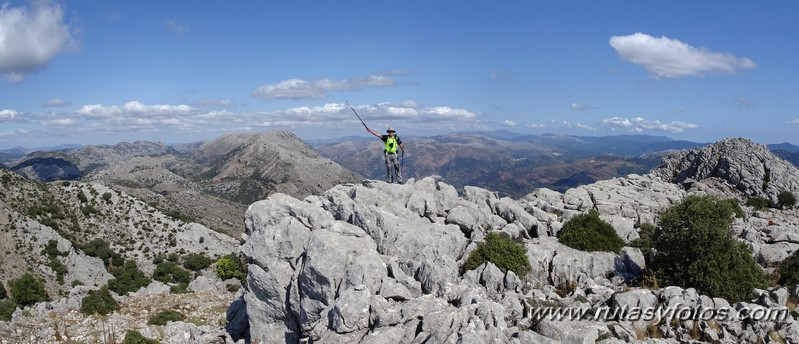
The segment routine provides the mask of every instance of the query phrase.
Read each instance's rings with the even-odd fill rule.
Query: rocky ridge
[[[249,318],[249,332],[234,333],[233,338],[249,336],[256,342],[286,341],[387,343],[402,342],[623,342],[636,341],[675,342],[698,341],[717,342],[798,341],[799,333],[795,310],[798,288],[780,287],[760,291],[751,302],[733,302],[698,294],[695,290],[672,287],[646,289],[633,286],[647,264],[639,249],[627,247],[619,254],[581,252],[562,245],[554,237],[568,218],[595,208],[627,242],[636,238],[641,224],[655,223],[659,212],[690,194],[712,194],[744,200],[753,193],[738,176],[757,176],[758,168],[771,170],[770,186],[798,193],[799,171],[769,153],[759,154],[758,146],[741,139],[722,141],[708,151],[746,161],[727,159],[725,174],[683,172],[715,170],[707,165],[722,158],[699,164],[686,164],[683,157],[702,155],[701,151],[672,155],[662,166],[672,166],[677,175],[698,177],[688,184],[662,179],[663,169],[646,175],[631,175],[570,189],[565,194],[541,188],[519,200],[498,197],[495,192],[468,186],[460,196],[453,186],[431,177],[398,185],[374,181],[336,186],[319,196],[307,196],[303,201],[278,193],[249,207],[246,217],[246,241],[241,250],[250,262],[247,292],[243,296]],[[745,206],[746,217],[735,221],[732,232],[751,245],[762,264],[769,268],[799,247],[799,210],[756,211]],[[756,309],[784,315],[778,318],[764,319],[727,317],[710,319],[678,318],[641,320],[617,315],[568,321],[533,318],[534,310],[573,308],[596,310],[604,307],[619,308],[643,307],[708,309],[718,313]],[[533,270],[529,279],[522,280],[511,272],[503,273],[491,263],[461,274],[459,268],[488,232],[501,232],[523,243]],[[740,147],[752,150],[749,154],[737,155]],[[758,164],[745,163],[754,155]]]

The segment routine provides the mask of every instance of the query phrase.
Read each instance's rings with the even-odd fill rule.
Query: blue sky
[[[745,137],[762,143],[799,142],[799,113],[796,102],[799,87],[798,2],[706,1],[280,1],[6,1],[0,10],[0,149],[16,146],[35,147],[68,143],[103,144],[141,140],[175,143],[210,139],[227,132],[287,129],[306,139],[369,135],[346,104],[347,100],[370,127],[382,132],[391,125],[404,137],[476,130],[510,130],[520,133],[586,135],[648,134],[709,143],[727,137]]]

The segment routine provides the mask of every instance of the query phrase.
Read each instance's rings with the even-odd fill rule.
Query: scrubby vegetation
[[[463,268],[465,270],[472,270],[487,262],[491,262],[504,272],[513,271],[518,277],[523,278],[531,271],[531,267],[526,255],[526,251],[523,246],[504,236],[494,233],[488,233],[485,238],[485,241],[479,244],[466,261]]]
[[[34,277],[29,274],[26,274],[17,279],[10,280],[9,285],[13,301],[20,306],[25,306],[32,305],[38,302],[49,301],[49,296],[44,288],[44,284],[41,280]]]
[[[89,315],[96,314],[105,315],[120,308],[118,303],[112,296],[107,286],[104,286],[98,290],[92,290],[82,299],[80,311],[84,314]]]
[[[735,239],[728,231],[737,212],[737,203],[718,199],[708,196],[688,196],[679,203],[661,212],[659,223],[654,238],[654,247],[657,251],[652,268],[661,285],[673,285],[685,288],[694,288],[701,293],[714,297],[721,297],[733,302],[750,299],[755,288],[765,287],[766,279],[763,270],[755,261],[749,248],[746,244]]]
[[[202,254],[193,253],[186,255],[183,259],[183,266],[188,269],[194,271],[199,271],[204,269],[208,267],[215,262],[214,260]]]
[[[598,212],[592,209],[588,213],[577,215],[573,217],[564,223],[562,228],[557,234],[558,240],[563,244],[572,248],[584,251],[609,251],[618,253],[624,245],[624,240],[619,237],[612,225],[600,219]]]
[[[784,191],[778,194],[778,205],[783,209],[788,209],[793,208],[796,204],[796,199],[793,193],[792,193],[788,191]]]
[[[656,229],[656,225],[649,223],[644,223],[640,225],[638,230],[639,238],[632,241],[630,244],[633,247],[639,248],[644,256],[648,256],[654,246],[654,242],[653,242]]]
[[[148,320],[148,325],[165,325],[169,322],[174,321],[181,321],[185,320],[185,316],[179,312],[172,310],[166,310],[158,313]]]
[[[228,254],[223,256],[216,262],[215,267],[216,274],[223,280],[235,278],[244,281],[247,275],[247,268],[239,258],[232,254]]]
[[[129,260],[125,262],[124,267],[116,268],[111,271],[115,278],[108,281],[108,288],[120,295],[124,295],[130,292],[134,292],[143,287],[145,287],[151,283],[151,279],[144,274],[138,267],[136,262],[133,260]]]
[[[10,321],[15,310],[16,310],[17,304],[13,300],[9,299],[2,299],[0,302],[0,321]]]
[[[799,250],[793,252],[793,254],[781,262],[778,266],[775,272],[776,272],[777,280],[779,284],[788,287],[793,287],[799,284]]]
[[[158,344],[159,341],[145,337],[139,332],[135,330],[127,330],[125,337],[122,342],[122,344]]]

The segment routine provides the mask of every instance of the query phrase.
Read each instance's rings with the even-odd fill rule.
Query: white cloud
[[[19,114],[16,111],[8,109],[3,109],[5,110],[0,110],[0,122],[5,121],[13,120]]]
[[[604,119],[602,122],[603,124],[608,125],[615,128],[629,128],[633,125],[632,124],[627,118],[617,117],[611,117],[613,118]]]
[[[205,107],[210,107],[229,106],[233,104],[233,103],[230,99],[226,99],[214,100],[202,99],[204,100],[199,100],[194,103],[196,106]]]
[[[545,124],[541,124],[533,123],[534,124],[529,124],[525,125],[525,127],[532,128],[543,128],[547,126]]]
[[[597,129],[587,125],[579,123],[576,124],[576,128],[577,126],[579,128],[588,130],[593,131],[597,130]]]
[[[22,82],[27,75],[36,72],[44,67],[59,53],[74,43],[69,27],[63,22],[64,12],[60,5],[45,0],[43,1],[33,1],[31,7],[12,7],[6,2],[0,9],[0,71],[9,81],[17,83]]]
[[[659,120],[647,120],[639,116],[631,120],[623,117],[615,117],[604,119],[601,123],[609,126],[613,129],[625,129],[633,132],[640,133],[646,131],[662,131],[672,133],[680,133],[687,129],[693,129],[698,128],[698,125],[691,123],[679,121],[666,122],[662,122]]]
[[[41,123],[46,126],[65,126],[74,125],[78,123],[78,121],[72,118],[54,118],[56,119],[52,119],[42,120]]]
[[[59,99],[55,98],[57,99],[53,99],[46,101],[43,105],[43,106],[48,107],[65,107],[70,105],[70,103],[66,101]]]
[[[189,31],[187,26],[179,24],[175,19],[171,18],[167,19],[165,19],[163,23],[167,28],[168,29],[177,35],[182,35],[188,32]]]
[[[504,120],[503,123],[504,126],[513,127],[517,126],[515,125],[517,124],[513,121],[509,120]]]
[[[351,91],[360,90],[364,88],[384,88],[396,86],[396,81],[391,76],[382,74],[373,74],[365,77],[357,77],[340,80],[322,79],[311,81],[299,79],[292,79],[281,81],[276,84],[266,84],[259,87],[252,93],[252,96],[263,99],[317,99],[327,97],[329,91]]]
[[[594,109],[594,107],[586,104],[574,103],[573,102],[570,106],[571,109],[576,110],[583,110]]]
[[[706,73],[734,74],[742,70],[755,68],[756,64],[749,58],[739,58],[728,53],[722,53],[711,51],[705,48],[697,48],[678,40],[665,37],[656,38],[642,33],[637,33],[632,35],[611,37],[609,43],[623,60],[642,66],[655,78],[678,78],[688,76],[702,76]]]
[[[787,121],[786,124],[792,124],[799,125],[799,118],[789,121]]]

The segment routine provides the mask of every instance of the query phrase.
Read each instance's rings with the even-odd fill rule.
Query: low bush
[[[592,209],[587,213],[576,215],[564,223],[562,228],[557,234],[558,240],[563,244],[572,248],[584,251],[609,251],[619,253],[621,249],[625,244],[623,239],[619,237],[612,225],[599,218],[599,213]]]
[[[161,326],[165,325],[169,322],[174,321],[181,321],[185,320],[185,316],[181,313],[174,310],[166,310],[158,313],[151,318],[149,320],[147,324],[150,325],[161,325]]]
[[[24,306],[32,305],[39,302],[47,301],[50,299],[44,287],[44,283],[40,280],[28,274],[25,274],[19,278],[10,281],[9,285],[12,298],[17,305]]]
[[[778,283],[783,286],[788,287],[790,291],[790,289],[799,284],[799,250],[794,251],[792,255],[780,262],[776,270],[776,272],[778,279]]]
[[[167,261],[157,265],[153,273],[153,279],[160,281],[164,283],[184,283],[188,284],[190,282],[191,276],[188,271],[183,269],[175,263],[170,261]]]
[[[201,254],[191,253],[193,254],[186,255],[183,259],[183,266],[188,269],[194,271],[199,271],[204,269],[214,263],[214,260]]]
[[[245,280],[247,276],[247,268],[238,257],[232,254],[228,254],[223,256],[216,262],[215,267],[216,274],[223,280],[235,278],[241,281]]]
[[[151,283],[151,279],[144,274],[138,267],[134,260],[127,260],[124,267],[112,269],[112,273],[115,278],[108,281],[108,288],[120,295],[125,295],[130,292],[134,292],[138,290],[142,287],[146,287]]]
[[[756,210],[764,210],[768,209],[771,205],[770,201],[762,197],[755,197],[748,199],[746,205],[752,207]]]
[[[82,299],[80,311],[86,315],[98,314],[105,315],[120,308],[117,302],[111,294],[107,286],[104,286],[98,290],[92,290]]]
[[[156,344],[160,343],[159,341],[145,337],[139,332],[135,330],[128,330],[121,344]]]
[[[793,193],[792,193],[788,191],[784,191],[778,194],[778,205],[783,209],[788,209],[793,208],[796,204],[796,198]]]
[[[1,282],[0,285],[0,299],[4,299],[7,298],[7,293],[5,288]]]
[[[733,302],[748,300],[752,297],[755,288],[762,288],[766,286],[765,272],[756,262],[748,246],[734,237],[729,230],[737,211],[731,203],[709,196],[698,196],[692,195],[660,213],[659,224],[654,237],[654,246],[657,252],[651,267],[661,285],[672,285],[684,288],[695,288],[699,293],[714,297],[721,297]]]
[[[629,244],[633,247],[639,248],[644,256],[648,257],[651,250],[654,246],[653,240],[656,230],[655,225],[648,223],[644,223],[640,225],[638,232],[639,238],[634,240]]]
[[[0,300],[0,321],[10,321],[14,312],[16,311],[17,305],[13,300],[9,299]]]
[[[531,271],[531,266],[527,257],[525,248],[511,239],[495,233],[488,233],[485,238],[484,242],[480,243],[467,259],[463,268],[465,270],[472,270],[487,262],[491,262],[504,272],[513,271],[518,277],[523,278]]]

